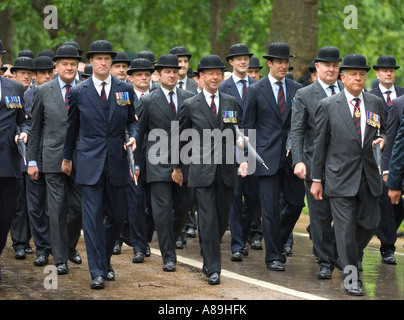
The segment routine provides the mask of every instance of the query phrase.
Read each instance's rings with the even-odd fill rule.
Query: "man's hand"
[[[29,176],[30,176],[32,180],[38,180],[39,176],[39,170],[37,166],[29,166],[27,172]]]
[[[246,162],[242,162],[239,166],[238,171],[239,173],[242,177],[243,178],[247,176],[248,172],[248,163]]]
[[[136,147],[136,139],[134,137],[130,137],[127,143],[125,145],[124,143],[124,147],[125,151],[127,146],[132,146],[132,151],[135,151]]]
[[[172,180],[179,185],[182,186],[183,182],[183,176],[180,168],[174,168],[173,172],[172,173]]]
[[[23,140],[26,145],[28,137],[27,133],[23,132],[21,132],[20,135],[16,135],[15,137],[15,141],[16,145],[18,140]]]
[[[72,171],[72,161],[70,160],[63,159],[62,164],[62,170],[66,175],[70,176]]]
[[[294,168],[294,174],[301,179],[305,179],[306,177],[306,167],[304,163],[302,162],[297,162]]]
[[[381,145],[380,146],[380,150],[383,150],[385,144],[385,140],[382,138],[380,137],[375,140],[373,140],[372,144],[372,148],[377,144]]]
[[[392,205],[393,204],[399,204],[400,199],[402,192],[401,190],[397,190],[389,189],[388,192],[388,196],[390,197]]]
[[[322,184],[321,182],[317,182],[313,181],[312,184],[310,191],[313,196],[315,200],[322,200],[323,198],[323,189]]]

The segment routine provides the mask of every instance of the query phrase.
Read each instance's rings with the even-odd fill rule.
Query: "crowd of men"
[[[364,295],[360,275],[363,251],[375,233],[380,238],[382,263],[396,264],[394,256],[397,230],[403,219],[402,183],[403,179],[404,89],[395,85],[395,71],[399,68],[393,56],[380,56],[375,65],[377,80],[370,92],[364,88],[370,68],[364,55],[350,54],[342,58],[337,47],[323,46],[303,77],[294,82],[290,72],[292,55],[288,43],[271,43],[264,58],[270,73],[263,75],[259,60],[245,44],[233,44],[226,59],[233,70],[225,76],[226,67],[221,57],[211,54],[201,58],[195,72],[188,66],[192,55],[184,46],[176,46],[156,59],[153,52],[143,50],[131,61],[125,52],[114,52],[110,41],[99,40],[92,43],[86,55],[88,65],[81,63],[83,52],[77,42],[65,42],[55,53],[51,50],[41,51],[36,58],[31,50],[20,51],[13,65],[2,65],[0,80],[0,199],[0,254],[4,248],[9,230],[16,259],[25,259],[27,253],[32,253],[31,238],[35,246],[35,266],[47,265],[51,254],[59,275],[68,273],[68,261],[79,265],[82,261],[76,247],[83,229],[92,289],[103,289],[106,282],[116,279],[111,256],[120,253],[123,241],[133,248],[133,263],[143,263],[150,254],[149,244],[156,231],[165,273],[176,271],[176,253],[197,230],[203,263],[202,271],[211,285],[220,283],[221,261],[220,242],[226,230],[231,229],[231,261],[242,262],[250,249],[265,250],[265,264],[270,271],[285,271],[285,264],[293,245],[293,230],[307,199],[310,221],[309,230],[319,268],[317,279],[331,279],[335,267],[342,270],[348,295]],[[202,139],[206,130],[220,132],[220,138]],[[164,147],[158,132],[165,132],[168,143]],[[0,58],[6,52],[0,39]],[[192,161],[183,161],[185,153]]]

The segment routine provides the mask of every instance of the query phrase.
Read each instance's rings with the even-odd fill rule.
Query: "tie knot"
[[[65,87],[67,89],[71,88],[71,85],[70,84],[66,84]]]
[[[388,95],[392,94],[391,93],[390,89],[389,91],[388,89],[385,93]]]
[[[172,90],[170,93],[169,91],[169,95],[172,97],[174,93]]]
[[[216,96],[215,95],[211,95],[211,99],[215,99]]]
[[[242,79],[238,81],[241,82],[243,84],[245,84],[247,81],[245,79]]]
[[[282,82],[281,81],[277,81],[276,84],[279,84],[277,85],[282,86]]]
[[[103,82],[101,84],[104,88],[106,84],[106,82]]]
[[[361,98],[356,98],[352,99],[355,101],[355,107],[359,107],[360,99]]]

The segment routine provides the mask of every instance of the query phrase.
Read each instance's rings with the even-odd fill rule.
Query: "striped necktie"
[[[392,103],[390,95],[392,92],[389,90],[388,89],[385,93],[387,94],[387,100],[386,98],[387,106],[390,107],[391,103]]]
[[[332,85],[328,87],[331,89],[332,95],[335,95],[336,94],[335,89],[334,90],[335,85]]]
[[[240,81],[242,84],[243,85],[242,90],[242,101],[244,102],[245,100],[247,88],[247,81],[243,79],[240,80]]]
[[[170,101],[170,105],[173,113],[176,114],[176,108],[175,104],[173,100],[173,96],[174,92],[172,90],[170,93],[169,91]]]
[[[354,108],[353,119],[356,131],[359,137],[361,143],[362,143],[361,130],[361,121],[360,106],[361,100],[358,98],[354,98],[355,102]]]
[[[105,106],[107,102],[107,98],[105,88],[106,82],[102,82],[101,98],[104,103],[104,107]]]
[[[67,110],[69,109],[68,98],[68,94],[70,90],[71,86],[70,84],[66,84],[65,87],[66,90],[65,95],[65,101],[64,99],[65,106]]]
[[[279,81],[275,83],[277,83],[279,87],[278,98],[278,105],[281,118],[282,121],[284,121],[284,112],[286,108],[286,104],[284,92],[283,86],[281,81]]]
[[[212,101],[211,99],[211,105],[210,105],[212,113],[216,116],[214,117],[217,117],[217,110],[216,105],[214,99],[215,99],[215,95],[212,95],[211,97]]]

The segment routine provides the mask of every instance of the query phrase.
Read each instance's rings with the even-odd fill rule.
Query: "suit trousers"
[[[45,177],[47,189],[47,201],[49,217],[49,225],[52,253],[55,264],[67,263],[70,252],[75,249],[80,236],[82,216],[81,215],[81,186],[74,183],[74,172],[69,177],[63,173],[45,173]]]
[[[82,185],[82,207],[83,229],[90,273],[92,279],[97,276],[101,276],[105,278],[108,270],[115,243],[118,238],[128,211],[127,189],[128,185],[117,187],[112,186],[108,178],[105,168],[98,182],[94,185]]]
[[[259,178],[261,205],[261,209],[263,232],[266,250],[265,255],[265,261],[267,264],[273,261],[281,259],[282,247],[287,241],[299,217],[304,206],[304,197],[305,195],[304,182],[295,176],[286,160],[284,164],[273,176],[260,176]],[[281,215],[281,194],[283,198],[282,213]]]
[[[310,225],[310,233],[313,245],[313,253],[317,258],[319,265],[324,265],[330,267],[336,261],[338,256],[337,253],[334,230],[332,226],[332,220],[331,209],[329,199],[326,195],[323,195],[323,200],[315,200],[313,196],[310,192],[312,181],[306,179],[305,184],[306,194],[309,211]]]
[[[196,202],[198,203],[197,220],[198,218],[198,229],[201,252],[203,257],[204,265],[207,269],[207,274],[209,275],[215,272],[221,272],[221,256],[220,243],[223,236],[227,229],[229,220],[230,209],[234,196],[234,187],[228,187],[223,182],[220,169],[218,166],[213,184],[207,187],[195,187],[194,189]]]
[[[12,220],[16,214],[17,208],[18,180],[18,179],[12,177],[8,178],[0,177],[0,255],[5,247]]]
[[[182,229],[185,224],[192,202],[190,189],[186,185],[181,187],[177,184],[173,182],[168,182],[163,181],[159,182],[150,182],[151,201],[153,220],[156,228],[160,251],[161,251],[162,257],[164,263],[171,261],[176,262],[175,243],[180,234]]]
[[[379,196],[372,196],[364,172],[362,172],[360,186],[357,195],[352,197],[334,197],[330,196],[330,203],[334,226],[338,255],[343,269],[348,266],[352,266],[357,267],[363,251],[371,239],[378,227],[380,219],[380,210],[378,204]]]

